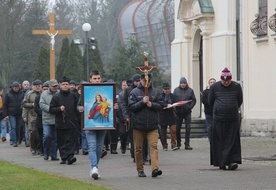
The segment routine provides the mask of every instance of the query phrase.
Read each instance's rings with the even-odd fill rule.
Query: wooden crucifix
[[[145,87],[144,85],[145,91],[145,96],[148,96],[149,80],[149,72],[158,68],[155,66],[149,66],[148,64],[148,60],[147,55],[148,55],[145,51],[144,53],[144,66],[140,67],[136,67],[136,70],[142,71],[145,75]]]
[[[70,30],[56,30],[55,27],[55,15],[54,13],[50,13],[50,17],[49,28],[51,29],[47,30],[34,30],[33,29],[32,34],[37,35],[45,35],[45,34],[50,36],[50,79],[55,79],[55,51],[54,47],[55,43],[55,36],[58,35],[71,35],[72,33],[72,31]]]

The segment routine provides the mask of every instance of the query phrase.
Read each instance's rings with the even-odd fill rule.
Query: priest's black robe
[[[213,121],[211,141],[211,157],[211,165],[220,167],[227,166],[231,163],[236,163],[241,164],[241,154],[240,131],[240,116],[239,109],[243,101],[243,96],[241,86],[236,82],[232,81],[230,85],[226,87],[219,81],[210,87],[209,97],[208,101],[210,106],[212,106],[213,110]]]

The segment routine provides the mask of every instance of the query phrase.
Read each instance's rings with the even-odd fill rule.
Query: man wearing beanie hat
[[[10,135],[10,144],[16,147],[21,143],[23,136],[23,131],[24,123],[22,117],[22,106],[21,106],[24,95],[23,91],[20,90],[19,83],[16,81],[14,81],[11,86],[11,88],[7,93],[4,100],[3,114],[7,117],[3,118],[10,121],[11,128],[9,133]]]
[[[163,150],[168,150],[167,135],[167,128],[169,125],[171,137],[171,149],[173,150],[177,150],[178,148],[176,142],[176,116],[174,108],[171,107],[171,108],[161,110],[159,113],[159,122],[161,127],[162,133],[162,140]],[[163,107],[165,107],[169,106],[175,102],[174,100],[174,96],[171,92],[171,86],[168,82],[164,82],[166,83],[163,83],[163,91],[162,95],[163,103]]]
[[[78,160],[74,157],[75,149],[77,143],[78,133],[77,129],[78,123],[77,116],[78,112],[77,108],[79,99],[75,93],[71,92],[69,87],[70,79],[64,76],[60,81],[60,91],[55,94],[52,98],[50,104],[49,112],[55,115],[55,124],[57,135],[58,146],[60,154],[62,160],[59,164],[66,164],[70,165]]]
[[[76,82],[74,80],[70,80],[69,86],[70,84],[70,90],[78,95],[78,92]]]
[[[210,88],[208,100],[209,105],[212,107],[213,113],[213,124],[212,128],[211,149],[211,165],[218,167],[225,170],[227,165],[229,170],[234,170],[238,168],[238,164],[241,164],[241,155],[240,132],[240,118],[239,109],[243,102],[243,95],[241,86],[237,82],[231,81],[232,77],[231,73],[228,68],[223,68],[221,75],[221,82],[214,83]]]
[[[139,177],[146,177],[146,174],[144,173],[143,160],[143,146],[144,138],[146,137],[150,147],[151,167],[152,172],[150,176],[155,177],[162,175],[162,171],[159,169],[157,144],[158,140],[158,127],[159,123],[158,118],[158,112],[162,110],[163,106],[161,93],[156,89],[152,87],[150,80],[146,81],[145,75],[141,74],[141,81],[136,88],[131,91],[129,95],[128,101],[129,109],[132,112],[131,117],[133,132],[134,151],[136,167],[137,172]],[[146,85],[148,88],[148,95],[145,95],[145,89]],[[149,75],[149,80],[151,77]]]
[[[176,107],[177,119],[177,146],[180,150],[181,144],[181,131],[183,120],[184,118],[185,120],[185,150],[192,150],[192,148],[190,145],[190,141],[191,121],[191,114],[192,110],[196,103],[196,98],[193,89],[189,87],[189,86],[185,77],[181,77],[179,86],[175,88],[173,93],[175,97],[175,102],[191,100],[187,104],[181,105]]]
[[[136,81],[140,81],[141,77],[139,74],[134,74],[133,77],[133,82]]]
[[[41,91],[42,84],[41,80],[37,79],[32,83],[33,87],[32,86],[33,90],[32,90],[28,93],[24,99],[23,104],[22,102],[23,110],[22,116],[23,120],[27,123],[28,128],[29,140],[31,151],[32,154],[34,155],[38,153],[38,154],[42,154],[43,153],[38,151],[40,151],[40,145],[38,129],[36,128],[35,124],[37,117],[37,115],[34,108],[35,100],[36,97],[40,95]]]

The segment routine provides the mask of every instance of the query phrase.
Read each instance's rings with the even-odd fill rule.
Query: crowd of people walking
[[[185,150],[192,150],[190,142],[192,111],[197,102],[193,89],[189,86],[186,77],[180,77],[179,84],[172,92],[170,82],[164,81],[161,91],[151,85],[152,74],[135,74],[131,80],[122,81],[121,90],[116,92],[116,102],[113,106],[107,102],[105,97],[97,94],[94,101],[95,106],[90,108],[89,114],[85,116],[90,120],[96,120],[95,114],[101,115],[104,120],[108,120],[108,114],[111,108],[116,112],[116,130],[86,130],[81,128],[81,120],[85,107],[82,102],[82,84],[99,84],[105,82],[99,71],[93,69],[90,73],[89,81],[78,83],[65,77],[59,80],[53,79],[43,83],[40,79],[33,80],[32,85],[27,81],[20,82],[14,81],[7,92],[0,86],[0,104],[1,138],[2,142],[8,141],[5,134],[9,133],[9,144],[15,148],[25,142],[25,146],[30,148],[31,155],[41,155],[44,160],[58,161],[62,164],[71,165],[77,161],[76,155],[82,150],[82,155],[87,155],[90,162],[90,176],[96,180],[100,178],[99,169],[99,161],[110,151],[110,154],[118,154],[117,150],[118,142],[120,142],[120,150],[123,155],[129,149],[139,177],[146,177],[143,164],[150,162],[152,172],[150,176],[155,177],[162,175],[162,171],[159,167],[158,151],[157,145],[160,138],[164,151],[181,149],[181,129],[185,119],[185,141],[183,145]],[[204,105],[206,118],[206,128],[210,145],[211,165],[224,169],[236,170],[241,162],[241,151],[239,131],[240,127],[240,120],[239,109],[243,101],[241,86],[232,80],[231,72],[226,68],[222,71],[219,83],[213,77],[209,81],[209,86],[201,93],[201,101]],[[169,128],[170,138],[170,148],[167,140],[167,132]],[[110,78],[109,83],[115,82]]]

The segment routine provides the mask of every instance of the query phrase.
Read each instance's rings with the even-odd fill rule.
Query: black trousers
[[[111,151],[114,150],[116,151],[117,150],[117,146],[119,133],[118,134],[119,128],[118,130],[118,125],[117,125],[115,130],[110,130],[108,131],[110,142],[110,149]]]

